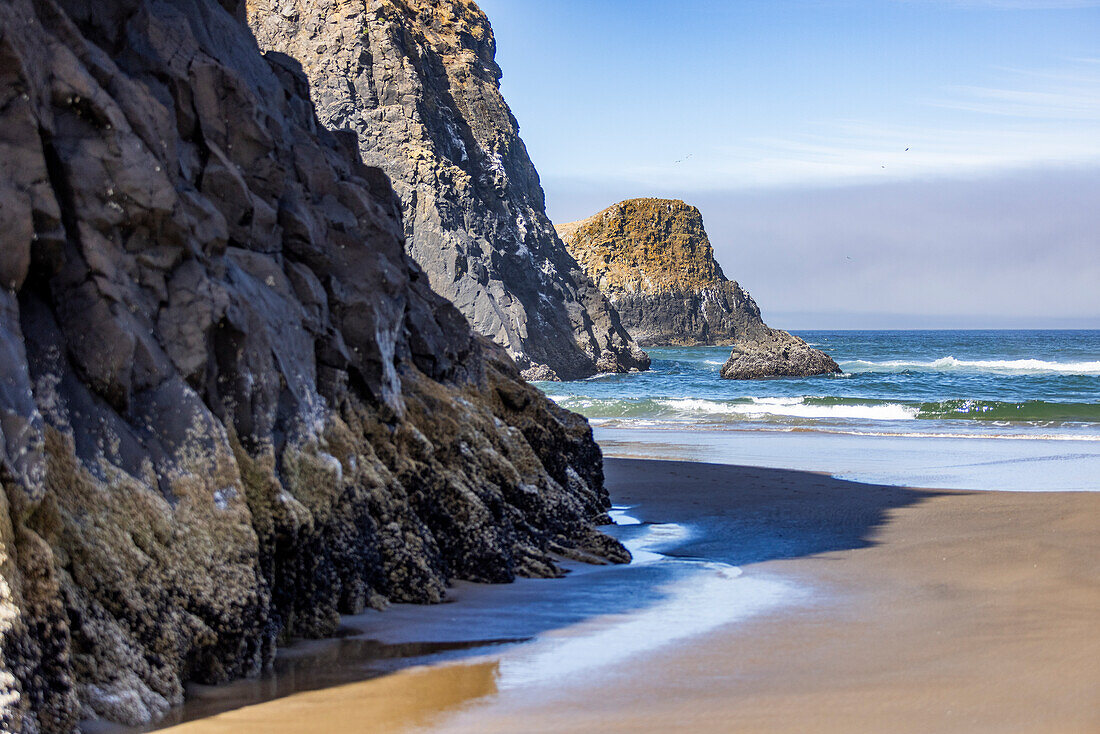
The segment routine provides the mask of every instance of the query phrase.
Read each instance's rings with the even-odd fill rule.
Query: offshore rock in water
[[[722,378],[743,379],[783,376],[802,376],[841,372],[835,361],[799,338],[766,325],[754,300],[734,281],[728,280],[717,262],[698,209],[678,200],[645,198],[622,201],[586,219],[557,227],[573,256],[618,309],[625,327],[642,346],[733,345],[733,353],[721,371]]]
[[[482,11],[470,0],[379,0],[343,9],[326,0],[258,0],[248,3],[249,19],[261,46],[299,58],[311,83],[322,123],[355,131],[364,161],[388,173],[402,201],[408,251],[428,275],[432,288],[453,302],[477,330],[506,348],[529,379],[577,379],[601,372],[624,372],[647,369],[650,360],[621,325],[618,314],[569,254],[548,219],[540,181],[518,132],[518,125],[501,94],[492,28]]]
[[[787,332],[764,327],[753,332],[751,337],[737,340],[734,344],[731,355],[721,369],[720,374],[723,379],[756,379],[772,377],[799,377],[829,374],[839,374],[841,370],[834,360],[822,351],[810,347],[804,340]]]
[[[271,661],[278,640],[333,633],[340,615],[395,601],[440,602],[451,578],[503,583],[517,575],[554,576],[556,556],[626,561],[626,550],[594,528],[608,510],[600,452],[584,419],[558,407],[525,382],[503,350],[475,334],[455,307],[430,290],[425,273],[405,254],[399,202],[384,173],[360,162],[354,135],[328,132],[317,120],[300,67],[284,54],[261,56],[243,18],[245,5],[231,0],[5,0],[0,3],[0,589],[0,731],[71,732],[85,716],[145,725],[181,701],[186,680],[214,683],[258,672]]]

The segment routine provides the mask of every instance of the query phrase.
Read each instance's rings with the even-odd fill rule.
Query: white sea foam
[[[847,404],[822,405],[805,403],[803,398],[753,398],[751,403],[714,401],[696,398],[679,398],[675,399],[657,400],[658,404],[688,413],[717,415],[776,416],[811,418],[841,418],[875,420],[908,420],[916,418],[918,411],[916,407],[893,403],[875,405]]]
[[[586,413],[592,422],[620,419],[627,420],[640,427],[648,420],[663,422],[670,420],[702,420],[708,417],[738,416],[748,418],[784,417],[883,420],[908,420],[917,417],[918,407],[896,403],[869,404],[807,404],[803,397],[777,398],[752,398],[730,401],[709,400],[704,398],[654,398],[651,403],[654,413],[645,417],[623,415],[625,411],[635,412],[642,408],[645,401],[574,396],[552,396],[556,403],[568,409]]]
[[[950,355],[933,361],[901,360],[874,361],[860,360],[842,362],[840,366],[847,371],[875,371],[883,369],[891,371],[914,370],[937,371],[960,371],[1018,373],[1050,373],[1087,375],[1100,374],[1100,361],[1064,362],[1056,362],[1034,359],[994,360],[960,360]]]
[[[1100,442],[1100,434],[1060,433],[998,433],[930,431],[889,431],[845,430],[824,426],[742,427],[738,424],[715,423],[696,423],[690,426],[691,431],[751,433],[817,433],[822,434],[878,437],[1016,440],[1073,441]],[[686,425],[681,421],[638,421],[627,419],[606,419],[599,421],[590,421],[593,425],[612,430],[628,430],[640,428],[670,431],[683,431]]]
[[[612,417],[606,418],[590,418],[589,423],[593,426],[598,426],[632,428],[661,428],[668,427],[682,430],[686,427],[686,423],[683,419],[677,420],[647,419]],[[689,427],[694,427],[701,424],[697,423]]]
[[[614,506],[608,514],[616,525],[624,526],[631,525],[637,525],[642,524],[640,520],[628,514],[627,510],[631,509],[631,506]]]
[[[515,648],[500,658],[498,683],[500,690],[540,684],[571,684],[587,678],[577,678],[578,673],[610,666],[677,641],[705,633],[719,626],[747,618],[801,598],[803,591],[787,582],[772,578],[744,577],[739,568],[718,562],[681,560],[661,555],[660,550],[682,543],[691,534],[689,529],[677,524],[656,524],[648,527],[646,533],[624,543],[635,557],[631,565],[672,564],[684,568],[685,574],[662,589],[665,598],[651,606],[631,613],[601,617],[576,627],[545,635],[532,643]]]
[[[585,381],[589,381],[600,380],[609,377],[614,377],[619,376],[619,373],[609,372],[601,372],[593,375],[584,379]]]
[[[1100,442],[1100,435],[1081,434],[1015,433],[994,434],[990,433],[961,433],[918,431],[909,432],[903,431],[893,432],[847,431],[824,429],[813,429],[806,432],[814,432],[844,435],[888,437],[920,438],[981,439],[1008,440],[1078,441]]]
[[[661,523],[649,525],[644,533],[632,539],[624,540],[623,544],[632,554],[632,565],[639,565],[666,560],[666,556],[662,555],[659,551],[668,549],[684,543],[692,537],[693,533],[688,527],[675,523]]]
[[[573,410],[582,410],[600,406],[612,405],[614,401],[591,398],[583,396],[571,395],[551,395],[550,398],[560,406]]]

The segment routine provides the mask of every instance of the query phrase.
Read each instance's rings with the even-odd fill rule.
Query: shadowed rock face
[[[565,249],[547,217],[541,185],[518,132],[518,126],[499,91],[500,70],[494,61],[495,43],[488,19],[470,0],[376,0],[349,4],[326,0],[257,0],[249,3],[249,19],[261,46],[300,58],[312,86],[321,120],[330,127],[355,130],[364,160],[383,169],[393,181],[404,208],[408,250],[426,272],[433,288],[453,302],[477,330],[505,347],[528,377],[574,379],[600,372],[621,372],[647,368],[649,360],[620,325],[618,315]]]
[[[622,201],[584,220],[557,226],[572,255],[618,310],[627,329],[642,346],[731,345],[734,351],[720,373],[724,378],[743,379],[778,376],[801,376],[840,372],[834,360],[789,333],[765,326],[755,301],[736,282],[728,280],[716,260],[698,209],[678,200],[644,198]]]
[[[552,554],[626,561],[622,546],[593,529],[608,507],[598,448],[584,419],[557,407],[525,383],[503,349],[474,334],[458,310],[431,290],[424,272],[406,255],[398,200],[382,171],[361,164],[354,135],[330,133],[318,123],[298,64],[282,54],[261,55],[234,0],[0,0],[0,591],[0,731],[69,732],[86,715],[142,725],[181,701],[185,680],[216,682],[260,671],[285,637],[331,634],[341,613],[397,601],[440,602],[450,578],[505,582],[517,575],[557,575]]]

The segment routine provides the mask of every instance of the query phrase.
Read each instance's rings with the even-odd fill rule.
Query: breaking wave
[[[901,360],[874,361],[858,360],[843,362],[839,365],[846,371],[861,372],[890,371],[962,371],[1004,373],[1051,373],[1075,375],[1100,375],[1100,361],[1058,362],[1034,359],[992,360],[966,360],[948,356],[931,361]]]
[[[592,419],[677,420],[687,421],[704,420],[718,421],[808,419],[825,419],[883,421],[905,421],[919,419],[936,419],[1047,423],[1100,422],[1100,404],[1071,402],[954,400],[927,402],[808,396],[787,398],[781,397],[768,398],[748,397],[724,400],[691,397],[663,398],[599,398],[567,395],[554,398],[563,407],[580,412]]]
[[[717,401],[695,398],[682,398],[655,401],[676,410],[689,413],[707,415],[777,416],[803,418],[844,418],[874,420],[907,420],[915,418],[918,412],[916,408],[897,403],[883,402],[827,402],[810,398],[749,398],[747,402],[735,401]]]

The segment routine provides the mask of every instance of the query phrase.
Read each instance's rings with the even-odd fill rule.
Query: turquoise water
[[[817,470],[870,481],[978,489],[1100,489],[1100,330],[1082,331],[805,331],[798,335],[835,357],[844,375],[757,381],[722,381],[717,374],[730,350],[719,347],[649,349],[654,364],[649,372],[630,375],[601,375],[581,381],[538,384],[559,404],[588,416],[608,455],[650,455]]]

